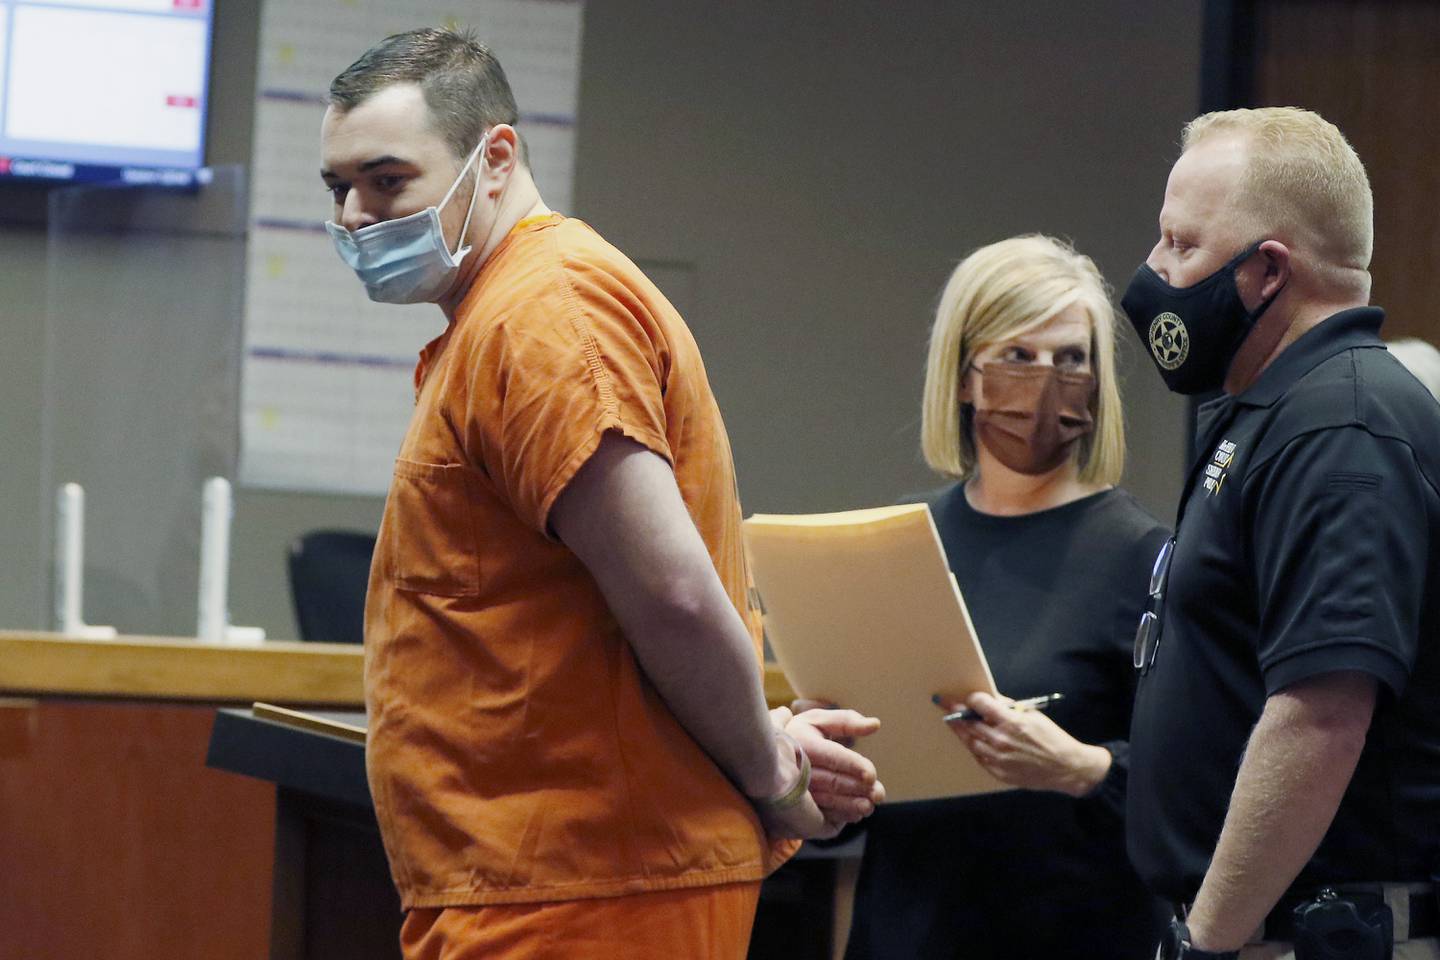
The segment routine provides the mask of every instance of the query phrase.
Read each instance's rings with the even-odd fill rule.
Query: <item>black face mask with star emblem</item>
[[[1233,358],[1258,319],[1274,300],[1273,296],[1261,303],[1253,313],[1245,309],[1234,280],[1237,267],[1258,251],[1263,240],[1250,245],[1208,277],[1186,288],[1172,287],[1145,263],[1134,274],[1120,304],[1170,390],[1182,394],[1200,394],[1220,388]]]

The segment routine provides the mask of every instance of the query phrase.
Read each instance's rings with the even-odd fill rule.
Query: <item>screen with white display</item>
[[[0,0],[0,177],[189,186],[202,177],[211,23],[211,0]]]

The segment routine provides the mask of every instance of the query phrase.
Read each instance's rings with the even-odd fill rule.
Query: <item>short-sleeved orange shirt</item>
[[[519,223],[482,268],[446,333],[426,347],[417,370],[417,406],[395,468],[371,572],[365,636],[369,781],[394,878],[406,908],[575,899],[757,880],[773,865],[769,845],[752,808],[679,724],[645,677],[588,570],[546,528],[551,506],[609,429],[619,431],[671,461],[685,502],[734,604],[752,629],[759,667],[760,631],[741,543],[741,516],[728,440],[693,338],[672,306],[634,264],[580,221],[551,214]]]

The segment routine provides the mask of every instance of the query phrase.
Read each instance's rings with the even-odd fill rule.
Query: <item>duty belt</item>
[[[1301,904],[1312,901],[1325,890],[1334,891],[1339,897],[1356,902],[1357,906],[1373,905],[1382,902],[1390,905],[1394,922],[1395,942],[1440,937],[1440,897],[1435,886],[1429,883],[1375,883],[1339,883],[1314,888],[1306,892],[1289,892],[1280,899],[1250,942],[1275,941],[1294,942],[1294,909]],[[1176,904],[1175,915],[1182,920],[1188,916],[1192,904]]]
[[[1294,942],[1294,909],[1301,904],[1312,901],[1326,890],[1334,891],[1339,898],[1352,901],[1360,908],[1386,903],[1391,907],[1394,923],[1394,935],[1397,942],[1440,936],[1440,900],[1433,885],[1426,883],[1339,883],[1317,888],[1307,893],[1287,893],[1265,919],[1259,940]]]

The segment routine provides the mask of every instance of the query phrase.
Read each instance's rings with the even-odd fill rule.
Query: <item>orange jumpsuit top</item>
[[[773,866],[768,842],[751,806],[681,727],[644,675],[588,570],[546,527],[552,503],[612,429],[666,458],[725,588],[755,637],[759,672],[760,621],[751,607],[731,451],[696,345],[675,309],[631,261],[578,220],[551,215],[520,222],[490,257],[457,310],[455,322],[423,351],[416,374],[417,406],[397,460],[372,566],[366,617],[365,656],[369,782],[392,871],[404,908],[512,903],[597,897],[757,880]]]

